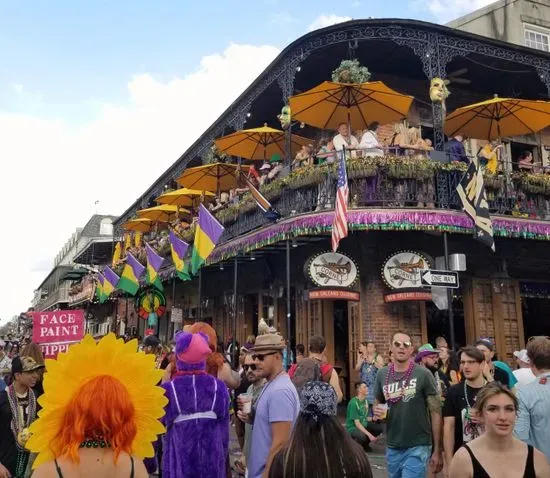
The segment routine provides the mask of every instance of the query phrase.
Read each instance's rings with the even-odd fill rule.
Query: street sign
[[[421,283],[422,287],[433,287],[431,286],[450,288],[459,288],[458,272],[439,270],[424,269],[420,271]]]

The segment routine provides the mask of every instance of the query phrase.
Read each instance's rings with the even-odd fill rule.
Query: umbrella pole
[[[238,256],[235,256],[234,261],[234,272],[233,297],[233,310],[232,339],[232,353],[231,355],[232,365],[235,360],[237,356],[236,351],[236,345],[237,323],[237,292],[238,270]]]
[[[291,340],[291,303],[290,288],[291,284],[290,279],[290,240],[291,239],[287,238],[286,243],[286,312],[287,338],[287,367],[290,367],[291,355],[292,351]]]

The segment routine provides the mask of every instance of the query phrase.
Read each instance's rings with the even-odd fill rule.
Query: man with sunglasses
[[[250,385],[246,391],[247,395],[252,397],[252,406],[254,406],[260,393],[265,383],[265,379],[258,376],[256,365],[251,353],[247,353],[244,358],[243,369],[246,379]],[[245,427],[244,447],[243,452],[247,463],[249,459],[250,454],[252,431],[252,425],[246,422]],[[242,409],[242,404],[239,400],[239,409]]]
[[[257,337],[252,353],[256,370],[257,378],[266,378],[266,383],[260,393],[250,414],[246,414],[241,411],[237,412],[239,417],[243,422],[252,424],[252,431],[250,455],[248,462],[248,478],[261,478],[268,475],[270,466],[275,455],[288,441],[295,421],[299,412],[299,400],[297,392],[283,366],[283,351],[285,343],[281,335],[277,333],[268,333]]]
[[[375,384],[375,399],[374,414],[376,419],[382,419],[386,414],[387,428],[387,443],[386,458],[389,478],[402,478],[425,477],[428,469],[435,474],[442,470],[441,430],[441,404],[433,375],[425,368],[415,364],[411,359],[413,349],[410,335],[398,331],[392,338],[391,348],[393,361],[386,367],[379,370]]]

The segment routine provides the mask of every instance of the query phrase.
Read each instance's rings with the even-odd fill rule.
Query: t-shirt
[[[248,460],[250,456],[251,439],[252,435],[253,426],[251,424],[245,423],[245,432],[244,447],[243,451],[246,459]],[[263,385],[258,385],[250,384],[246,392],[252,396],[252,404],[254,405],[261,392]]]
[[[367,399],[361,400],[357,397],[353,397],[349,402],[347,407],[346,424],[346,429],[350,433],[358,429],[355,424],[355,420],[359,420],[361,424],[366,428],[368,424],[369,408],[368,404]]]
[[[250,459],[248,462],[248,478],[261,478],[266,465],[272,443],[271,424],[275,422],[292,422],[293,426],[299,412],[299,398],[295,387],[287,374],[282,374],[275,378],[273,381],[266,383],[256,403],[254,421],[253,425],[250,455]]]
[[[513,371],[513,373],[517,381],[516,388],[519,389],[520,387],[528,384],[535,380],[535,376],[530,368],[521,368]]]
[[[467,419],[468,405],[465,397],[464,390],[465,382],[451,386],[447,391],[447,395],[443,409],[443,417],[455,417],[455,423],[454,453],[464,444],[480,436],[483,430],[480,424],[473,424]],[[483,387],[477,388],[471,387],[466,384],[466,392],[470,406],[474,407],[476,396]]]
[[[428,397],[438,395],[434,378],[430,371],[425,368],[415,364],[409,382],[405,383],[404,377],[406,373],[396,373],[397,380],[390,380],[386,386],[386,379],[388,375],[388,366],[379,370],[375,384],[375,397],[381,403],[386,403],[387,399],[399,397],[406,386],[402,400],[395,404],[388,404],[387,420],[387,446],[391,448],[409,448],[417,446],[431,446],[432,442],[431,424],[427,402]]]

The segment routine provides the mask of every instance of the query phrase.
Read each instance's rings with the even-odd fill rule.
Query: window
[[[100,235],[104,235],[111,236],[113,235],[113,228],[112,221],[110,218],[106,218],[101,220],[100,227]]]
[[[546,51],[550,51],[549,38],[549,34],[541,32],[526,28],[524,34],[525,41],[525,45],[532,48],[541,50]]]

